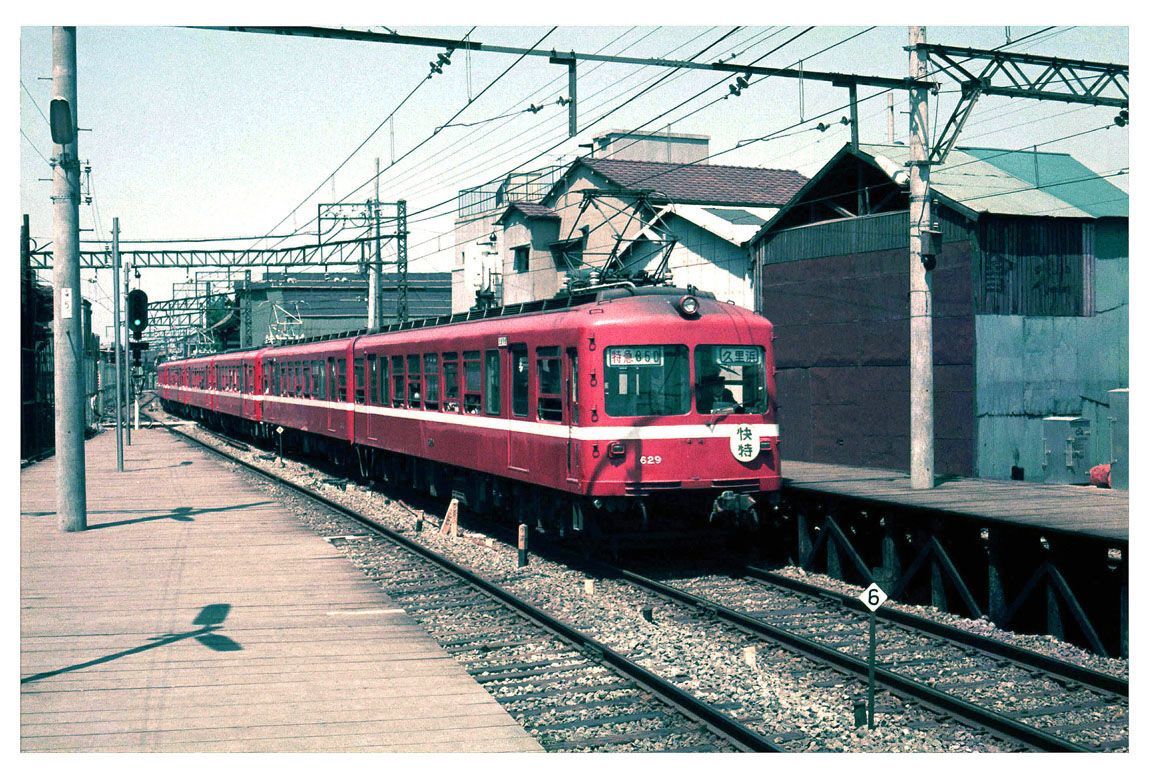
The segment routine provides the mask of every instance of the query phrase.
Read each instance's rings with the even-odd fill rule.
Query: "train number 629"
[[[661,464],[662,459],[661,456],[655,455],[649,456],[641,456],[640,460],[640,464]]]

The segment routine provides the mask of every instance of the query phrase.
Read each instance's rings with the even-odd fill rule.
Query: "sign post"
[[[869,621],[868,679],[868,728],[872,729],[876,726],[874,722],[875,714],[875,664],[876,642],[876,612],[888,598],[884,591],[875,583],[871,583],[860,595],[859,598],[870,612]]]

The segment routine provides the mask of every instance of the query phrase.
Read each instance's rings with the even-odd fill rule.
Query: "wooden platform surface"
[[[935,488],[927,490],[912,490],[908,473],[881,469],[784,460],[783,471],[786,488],[811,490],[908,506],[929,508],[977,518],[1124,542],[1129,542],[1129,492],[1091,487],[1048,485],[1025,482],[967,478],[937,479]]]
[[[228,466],[160,429],[133,432],[133,446],[125,448],[126,472],[117,473],[114,434],[104,433],[87,442],[88,531],[64,534],[55,527],[55,460],[35,464],[21,473],[21,686],[20,742],[22,751],[447,751],[542,751],[541,747],[427,633],[325,540],[313,534],[264,492],[248,484]]]

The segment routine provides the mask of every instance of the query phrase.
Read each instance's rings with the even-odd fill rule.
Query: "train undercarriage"
[[[417,457],[354,444],[311,433],[243,419],[197,407],[160,400],[165,411],[197,422],[228,435],[243,438],[277,454],[305,458],[327,470],[399,489],[409,489],[438,500],[456,499],[473,514],[527,526],[554,539],[572,539],[597,547],[621,548],[663,542],[695,543],[703,536],[709,542],[728,544],[758,531],[762,509],[776,504],[776,493],[742,493],[730,490],[681,490],[626,497],[585,497]]]

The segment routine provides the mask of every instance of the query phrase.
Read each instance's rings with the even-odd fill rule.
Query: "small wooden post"
[[[526,524],[520,523],[518,529],[518,567],[522,568],[528,565],[528,529]]]
[[[440,534],[448,535],[452,537],[457,537],[459,533],[458,530],[458,518],[459,504],[457,498],[452,498],[448,509],[440,528]]]
[[[415,521],[415,533],[421,533],[423,528],[424,512],[421,510],[417,511]]]
[[[874,729],[875,709],[875,665],[876,643],[876,616],[875,611],[871,611],[869,619],[869,641],[868,664],[868,729]]]

